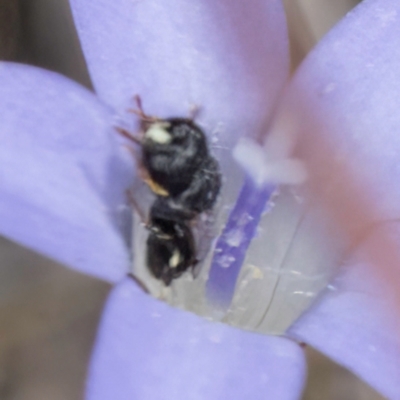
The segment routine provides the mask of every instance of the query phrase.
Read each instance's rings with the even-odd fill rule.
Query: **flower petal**
[[[289,115],[298,122],[301,133],[310,132],[308,136],[304,134],[301,139],[310,149],[302,149],[313,163],[313,175],[320,174],[319,179],[327,196],[345,192],[348,180],[335,174],[345,163],[352,178],[360,184],[360,189],[367,193],[370,201],[377,210],[373,217],[378,220],[396,218],[400,216],[400,186],[394,178],[400,171],[400,115],[398,111],[400,106],[399,96],[400,88],[400,49],[398,45],[398,39],[400,32],[400,4],[394,0],[367,0],[362,3],[352,12],[333,30],[326,37],[304,62],[289,86],[285,96],[285,100],[280,110],[280,115]],[[310,140],[318,140],[320,136],[326,141],[327,151],[318,150]],[[329,168],[323,166],[329,162]],[[364,35],[367,28],[369,35]]]
[[[87,390],[89,399],[169,399],[183,398],[188,399],[266,399],[300,399],[304,383],[305,373],[304,353],[297,344],[286,339],[262,336],[235,329],[222,324],[209,322],[194,315],[171,308],[164,303],[146,295],[131,281],[127,281],[115,288],[107,304],[91,365],[90,376]]]
[[[332,208],[335,204],[335,217],[347,229],[346,234],[355,240],[382,222],[398,219],[400,215],[400,188],[398,181],[400,166],[400,115],[399,111],[400,75],[400,50],[397,42],[400,32],[400,3],[395,0],[365,0],[328,34],[304,62],[288,88],[280,115],[289,115],[298,121],[302,134],[304,154],[311,165],[318,193]],[[362,247],[364,258],[356,257],[344,266],[343,270],[332,286],[333,292],[327,291],[315,306],[290,329],[289,333],[317,348],[353,371],[390,398],[399,398],[400,346],[398,327],[388,322],[393,316],[388,313],[389,302],[386,298],[381,270],[388,270],[386,265],[364,257],[365,253],[376,247],[375,243],[388,236],[383,228],[376,231]],[[392,272],[392,289],[399,286],[399,270]],[[400,243],[397,235],[395,243]]]
[[[358,261],[354,258],[344,265],[341,272],[317,304],[316,304],[289,329],[289,335],[309,344],[352,371],[370,384],[388,398],[395,399],[400,398],[400,388],[398,382],[400,371],[400,347],[399,322],[391,309],[393,305],[387,298],[387,284],[380,282],[373,265],[366,262]],[[400,229],[398,225],[378,229],[364,244],[359,253],[373,245],[373,240],[382,234],[382,229],[391,230],[391,236],[395,235],[400,245]]]
[[[187,114],[190,106],[195,104],[201,107],[201,116],[213,130],[218,129],[229,136],[257,134],[273,108],[276,98],[287,78],[289,62],[286,26],[282,2],[275,0],[253,0],[244,2],[240,0],[206,1],[194,3],[183,0],[164,0],[142,1],[118,0],[111,2],[107,0],[72,0],[71,4],[78,31],[94,85],[100,97],[122,112],[130,105],[133,95],[140,94],[149,113],[167,116],[174,114]]]
[[[123,226],[121,222],[123,216],[124,190],[132,176],[130,165],[121,146],[112,134],[113,115],[110,109],[99,102],[90,92],[71,81],[57,74],[31,67],[3,62],[0,66],[0,107],[2,114],[0,121],[1,144],[0,149],[0,229],[1,233],[20,243],[83,272],[109,280],[116,280],[121,277],[129,265],[127,248],[122,235]]]

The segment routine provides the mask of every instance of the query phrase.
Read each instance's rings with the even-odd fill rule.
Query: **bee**
[[[131,111],[139,116],[141,123],[141,131],[138,137],[121,128],[117,128],[118,132],[141,147],[141,155],[139,163],[139,171],[142,179],[149,187],[156,197],[149,214],[149,220],[146,226],[150,233],[147,240],[147,266],[154,277],[163,281],[165,285],[169,286],[171,282],[197,263],[196,256],[195,243],[190,225],[200,213],[212,209],[217,199],[222,183],[219,165],[216,159],[210,154],[206,136],[199,126],[193,121],[194,117],[190,118],[170,118],[162,119],[144,114],[140,98],[136,96],[137,109]]]

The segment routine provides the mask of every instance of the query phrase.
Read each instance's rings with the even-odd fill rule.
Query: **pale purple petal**
[[[367,261],[358,261],[354,258],[344,265],[340,274],[332,283],[319,302],[314,306],[290,328],[288,334],[311,345],[331,358],[349,369],[390,399],[400,399],[399,377],[400,373],[400,325],[391,308],[394,304],[386,299],[387,291],[387,285],[379,281],[379,277],[373,267]],[[390,231],[400,246],[400,227],[396,224],[384,228]],[[358,253],[368,248],[376,237],[382,234],[382,228],[374,233],[364,244]]]
[[[356,198],[349,218],[355,221],[350,232],[353,236],[361,234],[368,223],[397,219],[400,215],[400,187],[399,183],[400,163],[400,48],[397,41],[400,36],[400,3],[396,0],[366,0],[352,12],[330,33],[310,55],[303,64],[289,87],[281,112],[297,120],[302,131],[315,139],[322,138],[330,152],[307,155],[314,163],[313,173],[324,173],[318,181],[327,199],[337,194],[351,196],[346,189],[349,177],[359,184],[359,192],[365,193],[365,198],[359,198],[359,204],[368,203],[372,214],[367,218],[359,216]],[[333,284],[333,292],[328,291],[312,309],[291,328],[290,333],[312,345],[352,370],[390,398],[399,398],[400,354],[399,330],[388,324],[387,303],[378,279],[372,273],[374,268],[382,268],[386,266],[369,266],[368,261],[353,260],[345,265],[337,280]],[[342,168],[345,162],[348,176],[341,178],[335,173]],[[396,278],[391,283],[395,288],[400,282],[398,271],[392,271]],[[364,245],[366,250],[371,246],[368,240]],[[377,230],[374,235],[383,235],[383,231]],[[316,151],[309,140],[310,151]]]
[[[171,308],[164,303],[144,294],[133,282],[127,281],[115,288],[107,303],[91,364],[90,377],[87,389],[88,399],[98,400],[115,398],[119,400],[142,399],[208,399],[212,400],[229,399],[300,399],[305,377],[305,363],[304,354],[299,345],[286,339],[263,336],[238,330],[219,323],[212,323],[189,313]]]
[[[345,179],[339,180],[335,172],[345,163],[354,180],[358,182],[361,190],[368,194],[368,201],[377,209],[373,218],[380,220],[396,218],[400,217],[400,186],[397,179],[400,173],[400,112],[400,49],[398,42],[400,31],[400,3],[395,0],[367,0],[362,3],[352,12],[322,41],[301,66],[288,88],[283,105],[280,110],[282,115],[289,115],[298,122],[304,140],[308,139],[307,132],[314,140],[321,136],[329,148],[329,160],[323,151],[306,157],[312,159],[314,170],[310,171],[323,180],[325,193],[343,192],[348,184]],[[330,170],[322,168],[328,161]],[[319,172],[327,175],[319,177]],[[316,149],[310,146],[310,152]],[[305,142],[308,146],[314,143]],[[308,149],[302,149],[306,154]]]
[[[113,119],[112,110],[98,101],[92,93],[60,75],[32,67],[2,62],[0,66],[0,107],[2,114],[0,121],[1,144],[0,149],[0,229],[1,233],[22,244],[83,272],[112,281],[119,279],[126,271],[129,265],[127,246],[124,241],[122,220],[124,212],[124,189],[132,178],[130,157],[115,138],[116,134],[112,131]]]
[[[202,111],[200,118],[212,130],[220,129],[222,136],[257,135],[262,125],[270,115],[276,99],[287,78],[289,63],[286,26],[283,8],[280,0],[230,0],[190,2],[183,0],[163,0],[143,1],[121,0],[72,0],[71,4],[75,21],[95,88],[101,98],[122,112],[129,106],[133,95],[140,94],[149,113],[167,116],[173,114],[186,115],[191,105],[199,105]]]

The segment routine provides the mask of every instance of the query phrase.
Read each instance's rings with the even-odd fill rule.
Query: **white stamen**
[[[290,154],[285,154],[287,150],[279,152],[270,151],[277,146],[262,146],[253,140],[246,138],[242,138],[238,143],[233,150],[233,157],[244,170],[253,180],[258,187],[264,187],[267,183],[278,184],[302,184],[307,178],[307,172],[304,163],[300,160],[294,158],[290,158]],[[281,146],[287,149],[291,146]]]
[[[237,144],[233,150],[233,157],[236,161],[243,169],[253,180],[257,186],[261,187],[264,183],[265,156],[265,152],[263,148],[258,144],[256,142],[246,138],[242,138]]]

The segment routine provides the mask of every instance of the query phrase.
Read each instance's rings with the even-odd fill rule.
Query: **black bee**
[[[161,119],[146,115],[142,108],[140,98],[136,96],[138,110],[130,110],[139,116],[141,120],[141,137],[135,137],[123,129],[117,128],[120,133],[141,146],[141,159],[139,168],[142,178],[149,186],[156,196],[150,211],[149,221],[146,225],[150,232],[147,242],[147,265],[153,275],[164,282],[167,286],[189,268],[194,266],[197,262],[193,235],[189,224],[199,214],[210,209],[214,206],[221,187],[221,176],[218,162],[209,152],[206,136],[200,128],[191,119],[179,118]]]

